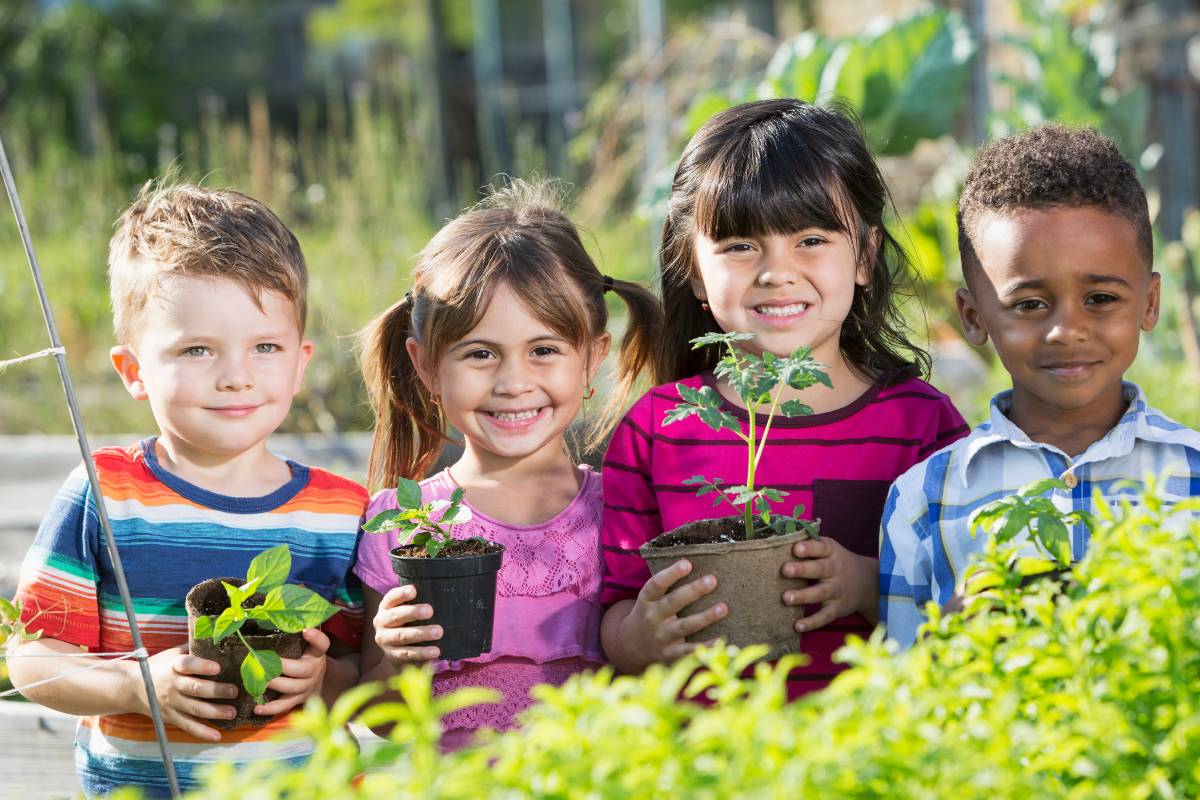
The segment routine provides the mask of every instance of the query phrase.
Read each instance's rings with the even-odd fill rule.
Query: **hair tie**
[[[612,277],[606,274],[602,275],[603,281],[603,292],[607,293],[614,290],[614,281]]]

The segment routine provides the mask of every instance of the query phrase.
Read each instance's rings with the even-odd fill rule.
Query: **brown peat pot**
[[[640,548],[639,552],[646,560],[652,573],[660,572],[682,558],[690,561],[693,569],[678,585],[682,585],[710,574],[717,576],[718,586],[714,591],[685,607],[679,616],[695,614],[721,602],[730,610],[727,616],[687,638],[692,643],[723,637],[728,643],[741,647],[762,643],[769,648],[768,658],[777,658],[787,653],[799,651],[800,635],[793,626],[803,615],[803,606],[787,606],[782,603],[783,592],[803,588],[807,581],[783,577],[781,567],[792,558],[791,546],[807,534],[803,532],[750,540],[734,540],[744,535],[743,518],[731,517],[695,521],[655,537]]]
[[[399,580],[399,585],[413,585],[416,589],[415,603],[428,603],[432,608],[432,618],[416,621],[414,625],[441,625],[443,637],[432,644],[439,646],[441,659],[449,661],[474,658],[491,649],[496,589],[496,576],[502,562],[504,546],[490,542],[484,543],[464,540],[446,546],[451,555],[442,554],[435,558],[429,558],[421,546],[405,545],[390,550],[393,569]],[[467,555],[453,555],[461,549],[473,549],[479,552]]]
[[[236,685],[239,691],[237,697],[232,700],[212,700],[208,702],[235,706],[238,716],[229,720],[204,720],[205,724],[226,730],[242,725],[262,726],[274,719],[272,715],[257,715],[253,711],[257,701],[242,687],[240,667],[248,652],[237,635],[228,636],[218,644],[211,639],[196,640],[194,636],[195,622],[199,616],[216,616],[229,607],[229,599],[222,581],[238,586],[244,582],[243,578],[228,577],[207,580],[194,586],[186,596],[185,603],[188,615],[189,653],[194,656],[215,661],[220,665],[220,673],[211,680]],[[298,659],[302,654],[306,645],[301,634],[266,630],[253,621],[247,621],[241,628],[241,634],[254,650],[272,650],[282,658]],[[264,602],[264,595],[258,592],[245,603],[249,608]],[[279,697],[279,692],[269,689],[263,694],[266,703]]]

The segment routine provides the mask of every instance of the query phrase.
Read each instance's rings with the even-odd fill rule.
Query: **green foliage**
[[[280,658],[274,651],[253,649],[240,631],[246,621],[253,621],[266,628],[289,633],[297,633],[323,623],[336,612],[336,607],[314,592],[304,587],[286,583],[291,567],[290,550],[286,544],[280,544],[261,553],[253,559],[248,569],[245,582],[238,587],[222,581],[229,599],[229,607],[216,617],[200,616],[195,620],[193,634],[196,639],[212,639],[216,644],[236,634],[248,651],[240,667],[243,686],[261,704],[267,683],[283,673]],[[243,604],[257,593],[266,593],[262,604],[249,608]]]
[[[848,103],[857,112],[876,151],[884,155],[909,154],[920,139],[941,137],[952,132],[954,118],[965,91],[974,45],[958,13],[932,7],[898,21],[878,19],[861,34],[832,40],[812,31],[804,32],[780,45],[760,82],[739,92],[711,92],[698,96],[687,113],[689,135],[717,111],[742,102],[777,97],[795,97],[813,102],[824,102],[835,98]]]
[[[800,347],[788,357],[778,357],[768,351],[759,356],[741,349],[738,343],[753,340],[754,334],[736,332],[726,333],[711,332],[691,340],[693,349],[715,346],[725,350],[714,371],[716,377],[727,382],[738,394],[748,411],[748,431],[743,431],[740,421],[722,408],[724,401],[719,392],[708,386],[695,389],[679,383],[675,386],[683,401],[667,411],[663,424],[671,424],[695,415],[713,431],[729,430],[747,445],[747,476],[744,484],[725,486],[720,478],[710,479],[697,475],[683,481],[684,485],[698,485],[697,496],[714,495],[714,508],[724,501],[743,517],[746,540],[764,535],[785,535],[801,530],[811,537],[817,537],[817,524],[800,518],[805,508],[799,503],[790,516],[771,513],[769,502],[780,502],[787,493],[772,488],[755,488],[755,476],[775,416],[792,417],[812,414],[812,409],[797,400],[779,402],[783,389],[803,390],[819,383],[832,387],[823,365],[812,359],[810,347]],[[760,437],[757,433],[757,413],[764,405],[770,409]]]
[[[852,665],[824,691],[787,705],[786,676],[794,662],[758,663],[743,677],[757,649],[706,648],[672,666],[653,666],[641,677],[616,676],[610,668],[535,691],[539,703],[524,714],[522,731],[486,737],[481,745],[444,756],[437,752],[438,715],[462,703],[482,701],[479,691],[430,699],[430,673],[412,668],[391,682],[404,701],[370,707],[371,723],[397,723],[382,749],[359,752],[345,728],[380,687],[364,686],[347,693],[329,711],[314,697],[297,720],[298,732],[315,738],[317,752],[310,763],[295,770],[273,764],[217,765],[196,797],[466,798],[792,798],[796,797],[1115,800],[1200,797],[1200,624],[1200,501],[1166,510],[1151,488],[1146,495],[1101,511],[1089,555],[1073,568],[1074,589],[1065,592],[1048,583],[1002,585],[958,614],[942,616],[935,607],[924,637],[911,650],[898,654],[877,635],[867,642],[853,638],[840,655]],[[708,707],[679,700],[703,691],[715,702]]]
[[[467,522],[473,517],[470,508],[462,503],[465,492],[460,486],[453,491],[450,500],[440,499],[423,504],[420,483],[400,477],[397,486],[397,508],[383,511],[375,515],[363,525],[363,530],[369,533],[382,533],[398,529],[408,540],[406,544],[424,547],[430,558],[436,558],[444,548],[453,541],[452,530],[454,525]],[[487,541],[479,537],[472,537],[468,541]]]

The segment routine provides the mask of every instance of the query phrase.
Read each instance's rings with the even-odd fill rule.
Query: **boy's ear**
[[[301,390],[307,365],[311,359],[314,352],[314,346],[311,340],[303,339],[300,344],[299,351],[299,356],[296,375],[293,390],[293,395],[298,394]]]
[[[988,332],[976,305],[976,301],[968,287],[958,288],[955,296],[957,308],[965,337],[973,346],[982,347],[988,341]]]
[[[1161,275],[1157,272],[1152,272],[1150,285],[1148,293],[1148,302],[1141,321],[1141,331],[1150,332],[1156,325],[1159,319],[1160,313]]]
[[[129,394],[136,400],[147,400],[148,396],[140,374],[140,366],[137,356],[131,348],[125,345],[120,345],[110,349],[110,359]]]
[[[437,381],[436,371],[430,362],[425,348],[412,336],[406,339],[406,348],[410,358],[419,377],[426,389],[434,395],[440,395],[440,388]]]

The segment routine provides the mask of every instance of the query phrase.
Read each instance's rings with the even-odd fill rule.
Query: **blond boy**
[[[311,747],[306,741],[266,741],[287,724],[289,712],[315,692],[330,698],[354,682],[361,619],[359,587],[350,572],[360,515],[368,502],[365,489],[338,476],[276,456],[267,449],[267,438],[285,419],[314,348],[304,335],[307,280],[306,264],[295,237],[264,204],[237,192],[188,186],[147,186],[120,218],[109,248],[109,277],[117,341],[110,359],[131,397],[149,403],[160,433],[125,448],[104,448],[93,453],[102,495],[118,545],[181,785],[194,786],[197,767],[216,760],[303,759]],[[10,663],[12,680],[33,701],[82,717],[76,741],[79,778],[87,795],[102,795],[121,785],[136,784],[152,796],[168,792],[138,664],[109,657],[134,648],[85,473],[81,465],[58,492],[23,566],[19,595],[29,627],[44,637],[23,646],[18,656],[96,653],[85,657],[14,658]],[[291,581],[305,584],[341,607],[322,630],[305,630],[306,650],[300,658],[283,660],[284,674],[268,686],[279,695],[255,711],[277,717],[266,725],[219,730],[212,721],[233,718],[234,685],[212,681],[218,664],[188,655],[184,597],[191,586],[208,578],[244,575],[252,556],[281,542],[290,545],[293,562]]]

